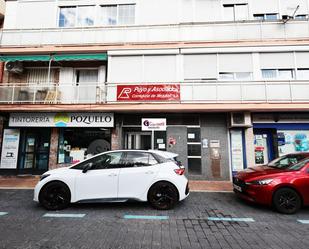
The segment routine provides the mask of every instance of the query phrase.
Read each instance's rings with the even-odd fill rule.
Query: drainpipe
[[[5,62],[0,62],[0,83],[4,82],[3,81],[4,68]]]

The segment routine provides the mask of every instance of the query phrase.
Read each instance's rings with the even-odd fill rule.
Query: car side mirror
[[[85,173],[92,168],[93,164],[94,163],[89,163],[84,166],[86,167],[84,167],[82,172]]]

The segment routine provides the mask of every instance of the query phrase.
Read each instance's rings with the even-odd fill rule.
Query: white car
[[[44,207],[49,210],[57,210],[65,208],[71,203],[94,202],[124,202],[128,200],[148,201],[154,208],[163,210],[172,208],[177,202],[186,198],[189,194],[188,181],[184,174],[185,169],[177,164],[174,159],[177,154],[159,151],[125,150],[104,152],[70,167],[60,168],[49,171],[43,174],[34,191],[34,201],[39,202]]]

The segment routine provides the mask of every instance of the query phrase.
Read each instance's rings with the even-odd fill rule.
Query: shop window
[[[91,128],[66,128],[59,130],[59,140],[58,159],[58,163],[76,163],[99,153],[110,150],[111,144],[111,138],[110,129],[98,128],[99,129]]]
[[[224,20],[230,21],[247,20],[248,18],[248,4],[244,3],[245,4],[225,4],[223,5],[224,9]]]
[[[265,79],[283,80],[291,80],[295,78],[295,76],[294,69],[262,69],[262,78]]]
[[[94,24],[94,13],[95,6],[68,6],[64,7],[60,7],[59,14],[59,19],[58,26],[61,27],[69,27],[82,26],[80,27],[89,26],[93,26]]]
[[[135,22],[135,4],[123,4],[121,5],[105,5],[101,6],[101,24],[104,25],[110,26],[111,25],[123,25],[134,24]]]

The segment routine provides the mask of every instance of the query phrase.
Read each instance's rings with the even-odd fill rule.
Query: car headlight
[[[49,174],[43,174],[42,176],[41,174],[40,181],[41,181],[47,177],[51,175]]]
[[[274,179],[263,179],[261,180],[257,180],[249,182],[246,183],[249,185],[266,185],[270,184],[273,180]]]

